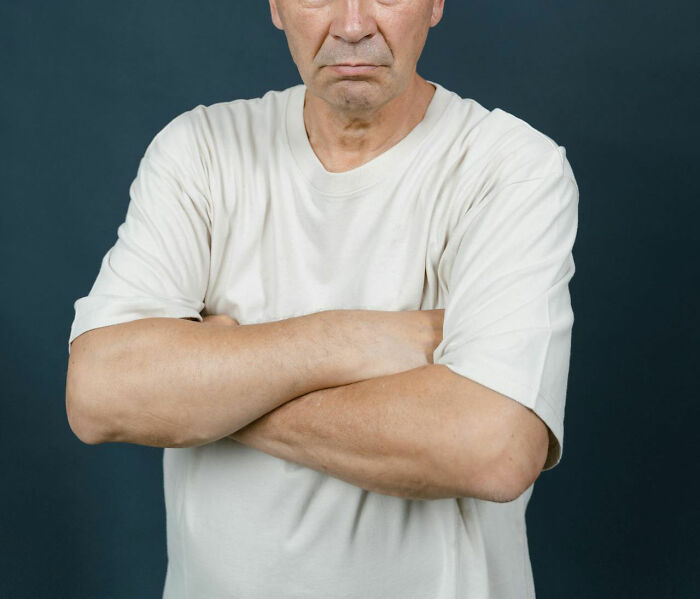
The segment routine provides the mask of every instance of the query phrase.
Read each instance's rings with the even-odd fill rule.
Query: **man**
[[[123,442],[163,447],[168,563],[163,597],[479,599],[535,597],[525,529],[525,510],[538,474],[560,462],[573,314],[567,285],[574,273],[572,250],[577,228],[578,189],[563,147],[506,111],[486,109],[415,73],[428,30],[441,20],[444,0],[377,2],[270,0],[273,24],[283,30],[304,83],[256,98],[196,107],[172,119],[149,144],[130,190],[129,209],[88,296],[77,299],[69,344],[67,411],[72,430],[86,443]]]

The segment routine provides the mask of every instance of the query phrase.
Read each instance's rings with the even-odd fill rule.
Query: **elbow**
[[[109,440],[104,429],[104,427],[94,415],[94,407],[86,406],[84,402],[79,401],[72,393],[66,390],[66,413],[69,426],[71,430],[79,440],[88,445],[94,445],[103,443]]]
[[[92,429],[90,429],[76,426],[69,418],[69,425],[72,431],[79,440],[88,445],[97,445],[106,442],[104,438],[100,436]]]
[[[120,401],[115,401],[115,393],[106,393],[106,389],[114,390],[114,385],[105,384],[107,377],[99,374],[97,370],[85,370],[84,374],[80,374],[74,367],[69,366],[66,383],[65,407],[68,423],[71,430],[79,440],[88,445],[95,445],[110,442],[120,442],[159,447],[188,447],[199,443],[200,439],[194,439],[175,418],[156,414],[144,406],[138,412],[128,407],[128,402],[122,397]]]
[[[481,448],[491,448],[482,456],[480,473],[484,498],[493,502],[504,503],[516,500],[532,486],[542,471],[548,453],[549,439],[546,426],[534,412],[515,411],[517,417],[510,426],[505,427],[501,424],[495,428],[486,429],[486,437],[482,438]]]
[[[498,503],[507,503],[518,499],[535,481],[541,471],[537,466],[537,462],[527,459],[514,444],[504,444],[496,451],[489,451],[486,456],[482,455],[480,460],[471,463],[480,465],[472,468],[468,471],[467,479],[462,487],[461,496],[475,498]],[[492,441],[489,447],[497,445]],[[464,466],[461,479],[464,480]]]
[[[106,442],[107,440],[102,428],[89,418],[87,410],[77,405],[75,398],[66,393],[66,411],[68,423],[71,430],[79,440],[88,445],[94,445]]]
[[[126,361],[109,338],[105,341],[102,333],[87,332],[76,338],[72,343],[67,372],[65,404],[68,423],[72,432],[85,444],[94,445],[108,442],[134,444],[159,447],[188,447],[209,441],[192,435],[193,425],[189,416],[189,406],[178,405],[177,400],[152,391],[155,387],[161,387],[147,368],[141,369],[139,354]]]
[[[85,444],[92,445],[103,443],[109,440],[105,425],[105,419],[95,399],[83,381],[75,364],[69,360],[66,382],[65,402],[67,421],[72,432]]]
[[[541,467],[538,461],[529,459],[527,455],[521,453],[522,447],[516,448],[511,446],[505,449],[490,465],[485,479],[489,481],[488,486],[488,500],[499,503],[508,503],[516,500],[535,482],[541,471]]]
[[[493,502],[502,503],[506,503],[514,501],[520,497],[530,486],[535,481],[525,477],[519,472],[515,472],[505,464],[500,467],[494,467],[492,471],[486,499]]]

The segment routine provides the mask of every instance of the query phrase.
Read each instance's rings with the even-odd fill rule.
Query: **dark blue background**
[[[563,462],[538,480],[528,512],[528,532],[538,598],[687,598],[700,596],[700,502],[691,487],[698,475],[698,182],[692,172],[698,161],[699,2],[491,0],[447,1],[443,21],[430,32],[418,73],[486,106],[510,111],[565,146],[580,188],[580,224],[574,253],[577,269],[571,287],[575,316]],[[64,408],[67,343],[75,299],[87,293],[126,213],[129,186],[147,143],[172,117],[197,105],[257,96],[301,82],[282,33],[271,24],[268,2],[150,0],[40,2],[2,0],[0,7],[0,175],[2,179],[3,382],[0,427],[0,595],[4,597],[160,597],[166,566],[165,528],[160,449],[126,444],[83,445],[70,431]]]

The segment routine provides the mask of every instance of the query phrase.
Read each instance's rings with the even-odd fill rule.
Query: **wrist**
[[[316,338],[319,339],[319,359],[324,365],[324,370],[328,375],[328,383],[318,388],[325,388],[354,383],[367,377],[365,373],[367,369],[366,358],[366,341],[364,334],[361,311],[355,310],[334,309],[319,312],[309,315],[314,322]]]

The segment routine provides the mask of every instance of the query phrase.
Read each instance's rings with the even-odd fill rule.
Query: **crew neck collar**
[[[374,185],[405,157],[417,148],[434,127],[452,99],[453,93],[438,83],[428,80],[436,88],[422,120],[402,138],[399,142],[364,164],[344,172],[331,172],[324,167],[312,148],[305,129],[303,117],[303,109],[306,87],[303,83],[292,87],[288,96],[286,105],[285,130],[288,147],[300,171],[316,191],[329,196],[343,196],[362,191]]]

